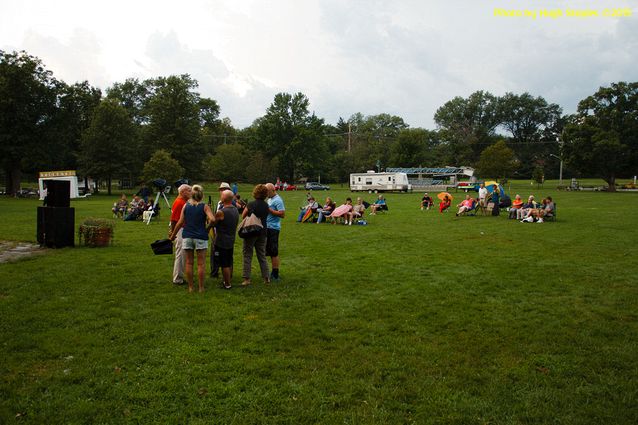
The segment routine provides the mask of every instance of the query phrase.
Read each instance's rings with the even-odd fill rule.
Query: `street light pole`
[[[556,155],[550,153],[549,155],[556,158],[560,160],[559,177],[559,186],[562,186],[563,184],[563,177],[562,179],[563,171],[563,158]]]

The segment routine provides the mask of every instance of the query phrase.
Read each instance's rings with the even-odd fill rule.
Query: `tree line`
[[[293,183],[302,177],[337,182],[347,181],[349,173],[391,167],[475,166],[481,177],[500,178],[528,178],[534,175],[556,176],[560,159],[564,160],[571,174],[602,177],[614,188],[616,178],[635,175],[638,162],[638,83],[615,82],[581,101],[575,114],[565,116],[560,106],[528,93],[497,96],[479,90],[466,98],[456,97],[442,105],[434,115],[436,129],[413,128],[399,116],[384,113],[373,115],[354,114],[331,125],[310,111],[310,100],[302,93],[278,93],[262,115],[246,128],[236,129],[228,118],[220,118],[220,106],[216,100],[200,96],[197,81],[187,74],[141,80],[132,78],[114,84],[103,92],[86,81],[70,85],[54,77],[41,60],[24,52],[0,52],[0,153],[7,194],[13,194],[19,189],[22,174],[54,169],[77,169],[81,174],[106,183],[110,194],[113,180],[125,179],[134,184],[161,178],[173,181],[181,177],[230,181],[272,181],[278,177]]]

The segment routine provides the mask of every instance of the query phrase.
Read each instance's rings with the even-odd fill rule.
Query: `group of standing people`
[[[188,284],[189,292],[194,290],[194,262],[197,257],[197,273],[200,293],[204,291],[205,263],[210,231],[213,236],[213,249],[211,255],[211,275],[215,277],[221,268],[223,288],[228,289],[232,288],[233,263],[235,238],[240,217],[237,198],[226,182],[219,187],[220,199],[215,212],[211,206],[203,202],[204,195],[202,186],[181,185],[178,190],[178,196],[174,202],[171,211],[169,238],[175,242],[175,258],[173,270],[173,284],[178,285]],[[243,248],[243,286],[251,285],[251,270],[253,250],[256,252],[264,282],[279,281],[279,235],[281,228],[281,220],[285,215],[285,207],[282,199],[276,192],[274,185],[269,183],[256,185],[253,191],[254,199],[243,208],[242,217],[254,214],[260,219],[263,227],[258,235],[244,239]],[[268,271],[267,255],[271,257],[272,271]]]

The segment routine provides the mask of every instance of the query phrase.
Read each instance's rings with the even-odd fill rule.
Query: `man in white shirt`
[[[479,203],[481,207],[485,207],[486,205],[486,200],[488,195],[488,191],[485,187],[485,183],[481,183],[478,192]]]

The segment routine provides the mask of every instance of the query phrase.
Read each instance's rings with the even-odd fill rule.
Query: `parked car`
[[[286,184],[285,186],[282,184],[275,184],[275,190],[280,191],[293,191],[297,190],[297,186],[296,186],[292,184]]]
[[[305,185],[305,189],[308,190],[330,190],[330,187],[326,185],[323,185],[319,183],[315,182],[307,182]]]
[[[459,182],[457,185],[457,190],[462,190],[465,192],[474,191],[478,192],[479,187],[479,183],[463,182]]]

